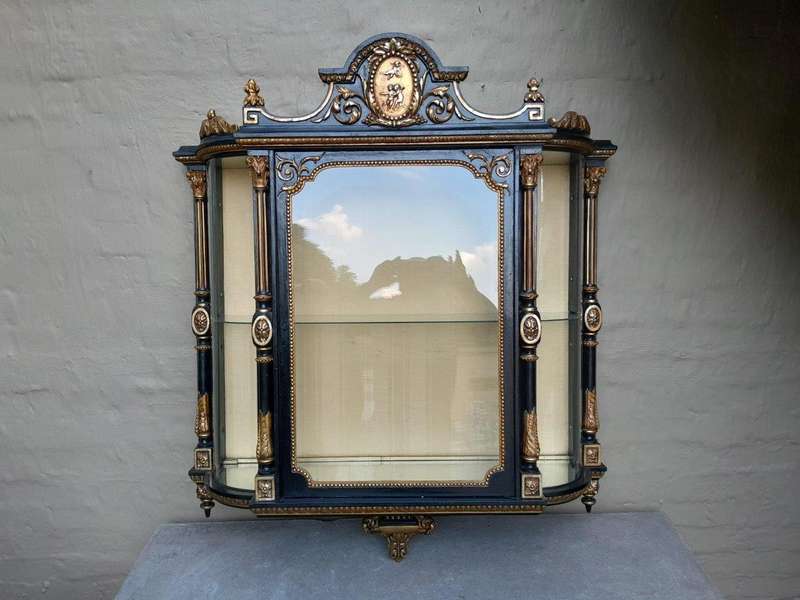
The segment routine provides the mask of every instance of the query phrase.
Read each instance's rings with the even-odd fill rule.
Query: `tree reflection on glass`
[[[314,182],[308,183],[292,202],[292,286],[295,345],[294,363],[298,461],[317,480],[480,480],[498,461],[499,437],[497,195],[465,169],[457,166],[342,167],[322,171]]]
[[[363,167],[325,171],[294,201],[292,235],[294,254],[295,316],[297,321],[340,320],[497,320],[497,218],[496,195],[464,169],[457,167]]]

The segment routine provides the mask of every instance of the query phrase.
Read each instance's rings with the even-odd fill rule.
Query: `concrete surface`
[[[117,596],[117,600],[138,600],[220,598],[290,600],[382,599],[386,598],[484,600],[511,598],[545,598],[549,600],[594,600],[599,597],[620,600],[721,600],[664,516],[658,513],[620,513],[589,515],[546,515],[534,517],[451,517],[439,519],[432,535],[413,537],[407,557],[399,565],[389,558],[383,536],[363,534],[358,520],[330,522],[288,521],[245,523],[198,523],[161,526],[149,541]]]
[[[789,1],[735,2],[658,1],[560,2],[441,0],[426,2],[169,2],[0,0],[0,591],[2,598],[112,598],[152,532],[162,523],[195,520],[201,516],[187,472],[194,442],[195,362],[188,316],[193,303],[192,200],[182,169],[169,155],[179,144],[192,141],[209,106],[236,122],[246,78],[256,76],[271,111],[292,115],[315,107],[323,91],[315,69],[340,65],[359,42],[377,32],[399,30],[422,36],[446,63],[472,66],[464,93],[478,109],[502,112],[519,106],[529,75],[541,76],[550,115],[574,108],[589,117],[595,137],[610,137],[620,146],[600,193],[599,284],[606,318],[599,349],[600,435],[609,469],[595,511],[664,510],[712,580],[728,598],[770,600],[800,597],[800,367],[800,211],[797,195],[799,77],[797,4]],[[217,506],[214,520],[249,516]]]

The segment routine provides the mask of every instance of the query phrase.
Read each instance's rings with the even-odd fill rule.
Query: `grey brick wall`
[[[194,137],[208,106],[236,121],[245,78],[256,76],[272,111],[292,114],[315,106],[323,89],[315,77],[317,66],[338,66],[359,41],[380,31],[403,30],[426,39],[447,63],[473,66],[464,90],[477,107],[500,111],[518,106],[528,75],[541,76],[551,115],[575,108],[589,116],[595,136],[610,137],[621,146],[600,193],[600,285],[607,319],[599,347],[601,435],[610,472],[604,481],[597,510],[664,510],[713,580],[730,599],[800,597],[800,444],[800,343],[800,203],[796,200],[799,86],[797,9],[790,3],[436,1],[428,3],[226,2],[0,2],[0,577],[0,597],[106,598],[112,596],[156,525],[201,518],[192,486],[185,476],[193,447],[194,359],[188,319],[192,298],[191,194],[171,151]],[[218,506],[214,518],[241,518],[237,512]]]

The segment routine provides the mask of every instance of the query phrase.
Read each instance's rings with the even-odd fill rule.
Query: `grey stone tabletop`
[[[398,563],[389,558],[384,537],[364,534],[359,520],[318,521],[310,520],[279,520],[212,522],[165,525],[158,528],[142,552],[118,594],[118,599],[205,598],[334,600],[338,598],[468,599],[523,598],[578,600],[641,599],[719,600],[721,596],[711,585],[664,515],[647,511],[642,513],[550,514],[534,516],[440,517],[431,536],[414,536],[407,558]]]

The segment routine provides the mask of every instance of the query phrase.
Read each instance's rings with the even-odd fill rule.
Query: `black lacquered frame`
[[[539,513],[547,506],[581,498],[588,509],[595,503],[599,480],[605,472],[597,437],[596,346],[603,315],[597,300],[596,256],[597,198],[605,162],[617,149],[611,142],[592,140],[587,119],[573,111],[546,121],[544,99],[535,78],[529,81],[521,109],[505,115],[484,114],[468,105],[458,85],[468,76],[465,67],[444,67],[423,41],[402,33],[376,35],[357,47],[342,69],[320,69],[320,78],[328,87],[322,102],[311,114],[282,118],[267,111],[255,80],[246,82],[242,126],[231,125],[211,110],[201,126],[199,145],[182,146],[173,156],[186,167],[195,205],[196,300],[191,320],[196,339],[198,382],[195,461],[189,473],[207,516],[215,502],[248,509],[261,516],[368,516],[467,513]],[[500,191],[502,199],[505,263],[503,327],[504,331],[504,468],[490,476],[485,485],[358,485],[315,487],[292,467],[292,444],[289,349],[290,329],[288,283],[287,197],[290,190],[329,162],[361,164],[379,161],[448,161],[472,166],[473,174]],[[208,185],[218,185],[218,178],[208,176],[216,158],[245,155],[252,175],[256,275],[251,333],[257,366],[258,468],[253,492],[227,487],[217,475],[220,466],[216,450],[222,431],[214,400],[212,353],[216,349],[213,333],[217,316],[210,286],[210,270],[218,259],[209,253]],[[582,252],[571,265],[571,275],[582,278],[579,294],[572,294],[570,306],[579,307],[581,348],[580,359],[572,368],[581,388],[574,409],[575,478],[565,485],[543,489],[537,464],[539,449],[536,410],[536,354],[542,329],[536,302],[536,202],[542,154],[546,149],[572,153],[573,190],[583,189],[573,233]],[[378,70],[388,59],[402,67],[405,96],[391,111],[381,104]]]

